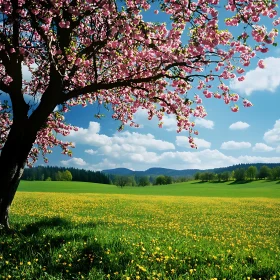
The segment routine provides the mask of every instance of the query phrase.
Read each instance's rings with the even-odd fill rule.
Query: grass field
[[[2,235],[0,242],[0,278],[7,279],[134,279],[246,279],[280,279],[280,214],[279,183],[259,181],[246,184],[196,184],[192,182],[174,185],[143,188],[127,188],[121,189],[111,186],[82,183],[44,182],[22,182],[11,210],[11,221],[15,230],[13,235]]]
[[[126,187],[122,189],[112,185],[97,184],[81,182],[75,182],[35,181],[21,181],[19,189],[21,191],[36,192],[53,192],[76,193],[124,194],[145,195],[183,196],[193,196],[216,197],[257,197],[280,198],[280,183],[276,181],[269,181],[261,180],[259,181],[249,182],[242,184],[237,184],[233,182],[213,183],[194,181],[169,185],[161,186],[137,187]]]

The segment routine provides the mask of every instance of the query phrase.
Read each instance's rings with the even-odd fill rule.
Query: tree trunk
[[[9,209],[11,205],[18,187],[21,177],[24,171],[24,169],[28,155],[31,149],[36,137],[36,133],[30,134],[30,132],[26,126],[12,125],[8,138],[2,150],[0,157],[0,228],[9,229]]]
[[[1,183],[0,202],[0,228],[10,229],[9,228],[9,211],[11,204],[13,200],[19,184],[21,176],[22,176],[24,169],[23,167],[16,164],[15,165],[13,169],[9,171],[13,173],[13,179],[9,184],[5,184],[4,187]],[[1,173],[0,180],[1,178],[2,180],[3,176]]]

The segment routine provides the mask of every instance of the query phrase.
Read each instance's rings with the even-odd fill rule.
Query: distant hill
[[[117,168],[113,169],[103,170],[102,173],[114,175],[134,175],[135,171],[125,168]],[[137,171],[140,172],[142,171]]]
[[[200,171],[198,169],[178,170],[162,168],[158,168],[154,167],[149,169],[145,171],[135,171],[125,168],[120,168],[104,170],[101,172],[110,175],[116,175],[135,176],[153,176],[165,175],[175,177],[182,177],[180,176],[186,177],[193,176],[196,172]]]
[[[252,165],[257,167],[257,169],[264,165],[268,166],[269,168],[273,168],[280,165],[280,163],[249,163],[247,164],[240,164],[227,167],[217,168],[204,170],[196,169],[191,169],[179,170],[163,168],[156,167],[148,169],[144,171],[135,171],[125,168],[120,168],[103,170],[102,172],[109,175],[115,175],[138,176],[151,176],[153,177],[161,175],[165,175],[173,177],[190,177],[194,175],[195,173],[200,172],[208,172],[221,173],[226,171],[230,171],[230,172],[238,168],[243,168],[247,169],[248,167]]]

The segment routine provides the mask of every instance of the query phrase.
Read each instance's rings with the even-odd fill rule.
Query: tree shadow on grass
[[[85,279],[102,279],[106,275],[111,274],[111,279],[119,279],[117,274],[113,274],[116,272],[124,271],[132,259],[126,244],[121,242],[118,237],[113,237],[108,243],[100,242],[95,238],[96,227],[108,227],[107,223],[84,223],[78,224],[62,218],[56,217],[54,218],[45,218],[26,225],[22,229],[17,224],[13,234],[4,234],[0,243],[0,252],[5,260],[19,268],[14,276],[20,279],[25,272],[30,268],[28,279],[80,279],[82,274]],[[9,274],[10,272],[7,267],[0,267],[0,275]],[[26,267],[30,261],[32,264]],[[22,272],[20,269],[25,266]],[[22,266],[18,265],[23,262]]]
[[[215,181],[211,181],[211,183],[220,184],[229,183],[229,179],[228,181],[224,181],[220,180],[221,181],[217,180]]]
[[[200,181],[196,182],[192,182],[191,184],[204,184],[208,182],[206,181]]]
[[[254,181],[248,180],[241,180],[239,181],[234,181],[228,184],[231,185],[235,185],[248,184]]]
[[[59,217],[51,217],[53,218],[48,218],[42,219],[33,223],[31,223],[25,226],[22,230],[18,231],[18,233],[24,235],[24,236],[33,235],[38,233],[48,228],[53,228],[51,229],[58,228],[56,229],[63,228],[68,228],[72,226],[73,226],[71,222],[65,219],[63,219]]]
[[[253,279],[272,279],[272,278],[274,275],[273,270],[271,268],[267,267],[259,268],[259,267],[257,268],[252,271],[252,275]]]

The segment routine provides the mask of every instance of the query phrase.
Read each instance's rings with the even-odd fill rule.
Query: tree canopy
[[[69,0],[52,1],[48,0],[8,0],[0,4],[2,17],[0,29],[0,90],[8,95],[12,103],[3,101],[0,110],[1,121],[0,150],[4,146],[13,123],[20,118],[27,119],[28,126],[33,126],[35,130],[27,132],[35,134],[34,144],[29,154],[29,165],[34,164],[40,152],[47,162],[46,154],[50,153],[53,146],[60,146],[65,154],[71,155],[70,147],[74,144],[59,140],[57,134],[68,135],[74,127],[65,123],[64,113],[68,111],[74,106],[97,102],[106,106],[110,104],[113,111],[112,117],[121,121],[122,125],[128,123],[134,127],[133,114],[140,108],[148,109],[148,118],[158,117],[161,127],[163,114],[175,114],[177,118],[178,131],[186,130],[190,132],[189,143],[195,148],[192,135],[198,133],[194,128],[196,117],[200,118],[206,115],[199,92],[205,97],[223,99],[226,104],[231,104],[232,111],[238,111],[237,101],[239,97],[236,93],[232,93],[225,81],[236,77],[242,81],[245,69],[258,52],[266,52],[268,44],[273,44],[278,29],[267,30],[263,25],[258,24],[262,17],[272,18],[276,16],[276,0],[262,1],[227,1],[223,3],[217,0],[179,1],[165,1],[158,6],[167,19],[172,20],[172,26],[167,26],[165,22],[145,22],[143,15],[151,6],[147,0],[118,2],[111,0],[89,0],[85,1]],[[228,27],[240,26],[240,37],[225,29],[220,13],[223,8],[229,16],[224,21]],[[31,74],[31,80],[25,80],[23,76],[23,67],[27,67]],[[217,89],[211,91],[211,82],[217,78],[220,83]],[[246,43],[249,37],[256,41],[256,46],[252,47]],[[25,102],[24,95],[34,98],[35,104]],[[197,93],[188,94],[195,81]],[[252,105],[248,100],[243,99],[243,105],[247,107]],[[261,59],[258,66],[264,67]],[[279,24],[279,20],[275,20],[274,25]]]

